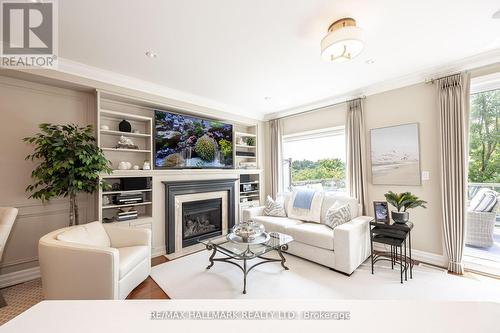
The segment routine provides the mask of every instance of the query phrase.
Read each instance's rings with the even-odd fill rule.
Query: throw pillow
[[[110,239],[101,222],[98,221],[90,223],[73,227],[72,228],[57,235],[57,239],[61,241],[76,243],[84,245],[94,246],[101,247],[110,247]]]
[[[478,192],[475,197],[471,200],[469,208],[470,211],[483,212],[491,212],[494,207],[496,206],[498,198],[497,197],[498,194],[494,191],[487,189],[483,189]]]
[[[329,208],[326,214],[325,219],[325,224],[331,228],[333,229],[338,226],[350,221],[351,219],[351,213],[349,205],[346,204],[341,206],[335,205]]]
[[[497,195],[498,195],[495,191],[487,190],[489,191],[484,191],[480,201],[478,202],[476,206],[471,208],[476,212],[491,212],[496,205],[497,203]]]
[[[284,207],[282,203],[274,200],[269,196],[267,196],[265,203],[264,211],[264,215],[269,216],[281,217],[285,217],[288,215],[286,215]]]

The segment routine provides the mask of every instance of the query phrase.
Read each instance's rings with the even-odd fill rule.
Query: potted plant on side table
[[[93,193],[100,187],[104,188],[108,187],[100,178],[101,173],[109,174],[113,171],[110,167],[111,163],[107,159],[101,149],[97,146],[91,125],[80,127],[76,125],[56,125],[44,123],[39,125],[41,132],[31,137],[24,138],[24,141],[35,146],[34,152],[25,158],[38,163],[30,175],[35,182],[27,187],[26,191],[31,193],[30,198],[39,199],[43,201],[47,201],[55,197],[69,197],[70,208],[69,217],[69,225],[79,224],[77,193]]]
[[[409,192],[397,193],[390,191],[384,195],[388,203],[395,207],[398,211],[391,211],[391,216],[395,223],[405,223],[409,221],[409,214],[407,210],[419,207],[426,208],[425,204],[427,204],[427,202],[418,198],[418,197]]]

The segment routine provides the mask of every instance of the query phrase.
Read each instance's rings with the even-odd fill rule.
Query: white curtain
[[[463,274],[463,266],[462,261],[465,238],[465,226],[467,194],[468,160],[468,134],[470,78],[468,74],[458,74],[437,80],[441,138],[440,146],[441,158],[441,186],[443,213],[443,231],[445,247],[449,259],[448,270],[455,273]]]
[[[365,213],[366,205],[366,188],[365,139],[365,135],[363,113],[361,99],[357,99],[348,102],[347,108],[346,125],[346,172],[347,189],[350,196],[356,198],[361,206],[363,214]]]
[[[275,200],[277,196],[282,189],[282,184],[283,180],[282,175],[282,139],[281,120],[275,119],[270,121],[269,120],[270,134],[271,170],[271,194]]]

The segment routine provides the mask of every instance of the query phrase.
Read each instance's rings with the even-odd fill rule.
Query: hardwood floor
[[[170,299],[168,295],[161,289],[151,277],[149,277],[138,286],[128,295],[127,299]],[[151,265],[154,266],[161,264],[169,260],[164,256],[160,256],[151,259]]]

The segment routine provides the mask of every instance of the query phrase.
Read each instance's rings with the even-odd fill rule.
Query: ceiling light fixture
[[[375,60],[373,59],[367,59],[365,63],[370,65],[375,63]]]
[[[500,10],[499,10],[493,14],[492,18],[495,19],[500,19]]]
[[[335,62],[345,62],[351,60],[362,52],[364,45],[362,36],[364,31],[356,26],[356,21],[351,18],[343,18],[334,22],[329,26],[327,35],[321,40],[321,55],[324,60]]]
[[[149,51],[145,52],[145,55],[150,58],[157,58],[158,56],[158,54],[152,51]]]

